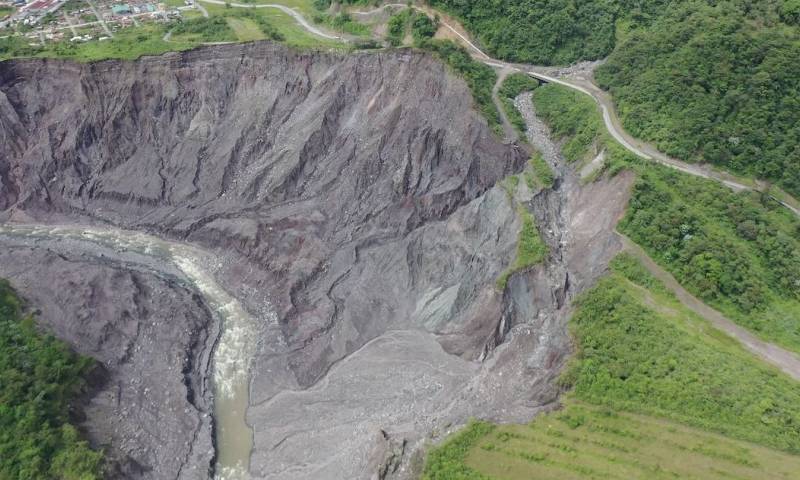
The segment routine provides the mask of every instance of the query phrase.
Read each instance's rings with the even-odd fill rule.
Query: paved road
[[[725,332],[737,340],[745,348],[767,362],[775,366],[796,380],[800,380],[800,356],[775,345],[761,340],[744,328],[736,324],[714,309],[710,307],[684,289],[674,277],[652,260],[642,248],[623,235],[618,234],[623,244],[623,249],[638,259],[648,271],[661,281],[667,288],[673,292],[682,304],[709,322],[715,327]]]
[[[284,5],[274,4],[251,4],[229,3],[230,7],[241,8],[270,8],[277,9],[291,16],[305,29],[311,33],[326,39],[337,40],[342,40],[342,38],[338,36],[329,34],[312,25],[298,12]],[[200,2],[218,5],[226,5],[226,2],[221,0],[197,0],[198,7],[200,7]]]

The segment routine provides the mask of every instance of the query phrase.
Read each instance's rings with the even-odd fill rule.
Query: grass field
[[[278,4],[286,6],[295,10],[302,14],[310,20],[310,19],[314,13],[318,13],[319,11],[315,9],[311,0],[238,0],[234,2],[236,3],[257,5],[260,4]]]
[[[96,41],[84,43],[59,42],[46,44],[45,48],[29,46],[27,39],[17,37],[0,40],[0,60],[10,58],[23,57],[66,58],[84,62],[108,59],[120,59],[131,60],[146,55],[156,55],[169,51],[179,51],[193,48],[197,43],[180,41],[164,42],[162,38],[165,32],[164,26],[150,24],[139,27],[135,27],[121,30],[116,33],[114,38],[103,42]]]
[[[187,10],[183,10],[181,14],[182,14],[183,19],[190,19],[202,17],[202,13],[199,10],[195,9],[191,9]]]
[[[296,20],[289,15],[278,10],[272,9],[258,9],[262,15],[267,15],[276,28],[284,37],[287,44],[297,47],[312,48],[316,47],[323,48],[350,49],[347,45],[336,40],[325,39],[310,33],[297,23]]]
[[[226,19],[229,25],[236,35],[238,41],[247,41],[260,40],[265,38],[264,34],[255,22],[249,19],[243,18],[231,18]]]
[[[270,8],[245,9],[255,16],[262,17],[282,35],[286,44],[296,47],[305,48],[325,48],[348,49],[349,47],[341,42],[322,38],[308,32],[291,16],[277,9]],[[211,16],[231,16],[235,11],[246,10],[240,8],[227,8],[221,5],[203,4]],[[305,2],[280,1],[275,3],[291,6]]]
[[[793,479],[800,470],[800,457],[720,436],[650,416],[622,413],[573,401],[564,410],[542,416],[529,425],[500,425],[469,448],[464,464],[476,472],[497,480],[562,480],[596,478],[625,480],[640,479],[646,480],[671,479],[730,480]]]

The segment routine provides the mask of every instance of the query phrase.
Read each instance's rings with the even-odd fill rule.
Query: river
[[[215,265],[213,256],[195,247],[183,243],[167,241],[151,235],[112,228],[67,226],[23,225],[7,225],[0,225],[0,235],[29,238],[55,239],[60,238],[88,242],[120,251],[133,252],[171,263],[178,269],[203,297],[207,305],[217,316],[221,324],[221,334],[213,352],[213,366],[215,441],[217,458],[215,479],[220,480],[243,480],[248,478],[249,460],[253,442],[252,428],[245,422],[249,398],[250,365],[256,349],[256,322],[235,298],[231,295],[215,280],[212,269]]]

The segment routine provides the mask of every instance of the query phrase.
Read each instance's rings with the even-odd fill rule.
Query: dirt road
[[[682,304],[711,323],[715,327],[723,331],[740,342],[742,346],[767,362],[775,366],[796,380],[800,381],[800,356],[775,345],[764,341],[758,338],[744,328],[736,324],[714,309],[710,307],[684,289],[672,275],[653,261],[642,248],[623,235],[618,234],[623,244],[623,250],[637,258],[649,272],[661,281],[669,290],[673,292]]]
[[[518,139],[517,131],[511,123],[508,117],[504,106],[499,96],[499,91],[505,79],[512,71],[507,69],[503,69],[499,72],[498,77],[492,92],[492,100],[500,116],[501,121],[504,134],[505,140],[512,142]]]

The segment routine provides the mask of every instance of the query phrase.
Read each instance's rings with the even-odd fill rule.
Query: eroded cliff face
[[[553,381],[570,350],[565,320],[573,284],[593,279],[572,274],[569,245],[604,241],[622,208],[615,206],[588,220],[598,228],[570,224],[574,211],[594,209],[594,200],[626,191],[630,180],[618,179],[582,194],[576,181],[565,179],[556,192],[543,192],[527,200],[554,251],[546,265],[512,278],[506,293],[498,291],[494,281],[513,259],[520,224],[507,194],[494,184],[523,167],[528,154],[518,146],[499,143],[473,108],[468,88],[429,55],[408,51],[344,55],[292,51],[269,43],[215,47],[128,62],[104,62],[86,65],[44,59],[0,63],[0,220],[32,223],[111,225],[193,244],[216,256],[215,276],[258,322],[257,352],[253,361],[248,420],[255,432],[250,474],[255,478],[327,479],[411,476],[410,457],[422,438],[473,416],[521,422],[557,398]],[[136,400],[117,392],[117,403],[96,398],[87,410],[89,435],[140,467],[124,470],[130,478],[206,478],[212,455],[210,428],[199,427],[211,401],[208,389],[191,386],[208,380],[207,352],[216,337],[206,304],[179,281],[180,275],[122,252],[89,253],[53,252],[60,243],[26,242],[0,270],[25,295],[43,304],[42,321],[80,350],[98,357],[120,381],[145,378],[129,387]],[[125,417],[134,403],[186,410],[187,419],[171,430],[169,457],[148,454],[159,435],[127,435],[122,443],[95,408],[114,414],[123,430],[158,431],[160,415]],[[124,342],[153,346],[138,358],[164,358],[164,387],[135,358],[106,354]],[[73,293],[54,298],[36,292],[36,279],[68,271]],[[593,262],[599,272],[615,246],[604,242]],[[140,333],[149,324],[169,325],[151,341]],[[83,317],[86,336],[73,333]],[[164,398],[151,396],[156,384],[164,390]],[[50,278],[50,289],[66,287]],[[2,245],[17,245],[0,235]]]

